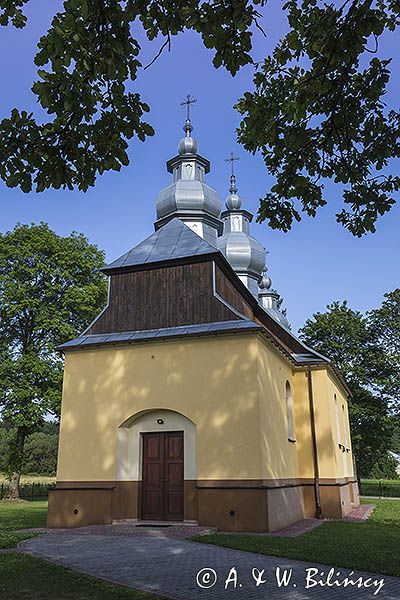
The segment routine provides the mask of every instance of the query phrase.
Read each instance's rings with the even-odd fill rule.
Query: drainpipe
[[[314,492],[316,507],[316,516],[319,520],[321,517],[321,507],[319,487],[319,472],[318,453],[315,421],[314,400],[313,396],[312,375],[311,369],[312,368],[308,367],[308,386],[309,404],[311,424],[311,430],[313,450],[314,470]]]

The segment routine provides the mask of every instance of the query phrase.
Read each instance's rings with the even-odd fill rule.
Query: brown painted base
[[[48,515],[47,525],[52,528],[69,528],[78,527],[95,524],[109,524],[112,522],[111,515],[111,489],[56,489],[49,491]]]
[[[223,531],[252,531],[257,532],[268,531],[268,517],[267,490],[261,488],[257,489],[245,488],[240,489],[200,488],[198,491],[198,519],[199,525],[206,525],[216,527]]]
[[[358,483],[354,481],[345,480],[342,482],[333,481],[332,483],[328,482],[321,482],[319,487],[320,491],[321,507],[322,516],[326,518],[337,519],[341,519],[347,515],[353,508],[359,505],[359,500]]]
[[[254,480],[220,481],[198,481],[186,480],[184,487],[184,521],[197,521],[200,525],[213,526],[223,531],[252,532],[272,532],[285,527],[304,518],[315,517],[316,511],[313,480],[290,480],[258,481]],[[141,518],[141,481],[121,481],[119,482],[58,482],[56,489],[49,493],[48,526],[54,528],[67,528],[84,526],[94,524],[109,524],[116,520]],[[319,486],[321,503],[322,517],[329,518],[343,518],[359,502],[357,482],[350,480],[321,480]]]

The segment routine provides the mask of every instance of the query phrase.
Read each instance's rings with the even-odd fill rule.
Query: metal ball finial
[[[190,155],[197,154],[198,149],[198,145],[197,140],[196,140],[190,136],[184,136],[186,137],[182,138],[180,142],[179,141],[178,151],[180,155]]]
[[[272,281],[270,277],[266,275],[267,271],[267,269],[264,269],[262,273],[262,276],[259,286],[261,290],[268,290],[270,289],[272,285]]]

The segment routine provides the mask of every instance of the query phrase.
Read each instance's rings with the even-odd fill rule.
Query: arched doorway
[[[196,425],[185,416],[174,411],[162,409],[151,409],[139,413],[129,418],[120,425],[117,432],[117,481],[138,481],[139,487],[137,513],[141,519],[175,521],[193,519],[193,511],[188,500],[193,494],[189,493],[197,478],[196,449]]]

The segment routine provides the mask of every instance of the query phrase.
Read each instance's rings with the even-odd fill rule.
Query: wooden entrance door
[[[142,498],[142,519],[149,520],[163,520],[178,521],[183,520],[184,468],[183,432],[163,432],[161,433],[143,433]]]

